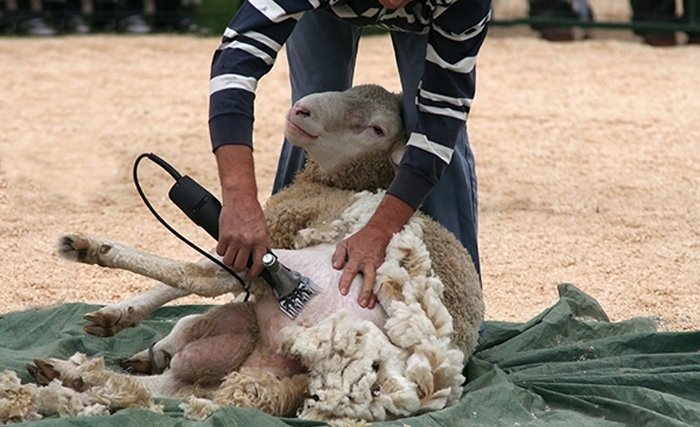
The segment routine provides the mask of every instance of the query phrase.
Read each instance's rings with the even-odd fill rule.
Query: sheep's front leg
[[[169,259],[151,254],[120,243],[97,238],[80,235],[66,235],[60,239],[58,247],[58,254],[64,258],[77,262],[127,270],[159,281],[169,286],[191,292],[201,296],[214,297],[230,292],[242,292],[242,285],[226,272],[207,259],[203,259],[196,263],[188,263]]]
[[[84,380],[82,375],[87,370],[103,368],[104,364],[102,359],[96,359],[93,361],[88,361],[87,357],[81,353],[76,353],[71,358],[64,360],[54,358],[44,359],[34,359],[34,364],[27,364],[26,368],[30,375],[41,385],[45,386],[55,379],[60,380],[64,386],[69,387],[79,392],[85,391],[89,386]]]
[[[179,320],[169,334],[150,348],[145,349],[120,363],[122,367],[138,373],[151,374],[163,372],[167,368],[171,368],[169,372],[185,383],[209,384],[221,381],[225,375],[237,368],[246,360],[256,347],[259,335],[257,321],[252,302],[239,303],[235,302],[212,308],[204,314],[186,316]]]
[[[102,337],[111,337],[123,329],[137,326],[142,320],[156,309],[168,302],[190,294],[187,290],[179,289],[163,284],[159,284],[154,287],[142,293],[123,301],[102,308],[96,311],[84,314],[83,318],[92,323],[84,327],[84,331],[89,334]]]

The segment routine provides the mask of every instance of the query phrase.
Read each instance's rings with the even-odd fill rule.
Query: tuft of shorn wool
[[[389,317],[385,325],[386,333],[393,343],[407,351],[410,355],[406,369],[406,377],[418,386],[421,403],[420,411],[441,409],[455,403],[460,397],[465,378],[461,374],[464,364],[464,354],[452,344],[451,337],[453,330],[452,318],[442,301],[443,285],[441,280],[433,273],[427,249],[422,240],[421,220],[413,217],[402,231],[393,237],[387,249],[387,259],[391,260],[378,268],[374,291]],[[392,298],[395,288],[388,296],[384,284],[401,283],[401,298]]]
[[[118,410],[128,408],[148,409],[155,412],[162,413],[163,408],[162,405],[155,404],[151,397],[150,391],[139,382],[135,377],[106,370],[99,372],[90,371],[83,374],[83,379],[92,386],[84,392],[89,396],[90,401],[101,404],[113,410]]]
[[[63,386],[60,381],[54,380],[44,387],[39,387],[34,384],[22,384],[14,371],[7,370],[0,374],[0,424],[24,422],[37,420],[47,416],[59,415],[61,417],[109,415],[109,409],[103,405],[92,401],[86,393],[80,393]]]
[[[5,370],[0,376],[0,424],[16,423],[41,419],[42,415],[38,411],[38,404],[36,399],[37,387],[32,384],[23,385],[15,372],[10,370]]]
[[[85,354],[79,352],[71,356],[68,361],[57,361],[65,369],[61,375],[68,376],[66,370],[71,369],[71,377],[81,378],[84,383],[84,390],[81,396],[86,405],[99,404],[111,410],[118,410],[126,408],[134,408],[147,409],[157,412],[162,412],[162,406],[154,403],[147,388],[143,386],[136,377],[112,371],[106,368],[103,357],[88,359]]]
[[[234,406],[255,408],[268,413],[291,417],[295,415],[296,411],[302,404],[308,381],[308,375],[304,373],[295,375],[291,377],[278,377],[271,373],[260,369],[248,367],[244,367],[227,375],[224,381],[214,394],[213,401],[220,406]]]
[[[177,406],[184,411],[184,418],[197,421],[203,421],[221,407],[209,399],[194,397],[196,396],[190,396]]]
[[[6,371],[0,380],[5,394],[12,388],[13,402],[4,402],[0,393],[0,420],[7,423],[6,418],[15,422],[39,419],[43,416],[58,415],[62,417],[89,416],[106,415],[114,411],[126,408],[140,408],[162,413],[163,407],[154,403],[148,390],[135,377],[119,373],[106,369],[103,357],[88,359],[84,353],[76,353],[67,360],[50,359],[61,370],[64,379],[71,383],[78,378],[81,385],[81,393],[65,386],[57,378],[44,387],[38,387],[34,384],[20,385],[14,372]]]
[[[89,416],[106,415],[110,413],[108,408],[102,404],[96,402],[92,402],[87,394],[80,393],[67,387],[63,386],[59,380],[54,379],[45,387],[37,387],[37,400],[40,413],[47,416],[57,414],[61,417]]]
[[[422,240],[422,219],[413,217],[402,231],[393,237],[387,249],[385,263],[378,269],[374,292],[389,317],[384,332],[368,321],[350,321],[343,310],[311,328],[292,326],[282,331],[285,352],[300,359],[309,369],[309,394],[299,415],[304,418],[331,420],[336,419],[355,419],[380,420],[440,409],[455,403],[460,397],[464,378],[461,373],[464,365],[464,354],[451,343],[453,329],[452,318],[442,302],[443,283],[432,271],[429,253]],[[374,193],[365,192],[357,194],[355,203],[344,211],[334,233],[326,230],[322,235],[306,229],[304,236],[311,237],[306,243],[313,244],[324,243],[321,238],[356,232],[365,224],[383,197],[383,192]]]
[[[316,419],[355,418],[373,420],[386,419],[387,415],[400,416],[409,415],[419,408],[419,401],[415,387],[403,377],[405,353],[391,343],[378,327],[368,321],[357,321],[350,319],[345,311],[341,311],[310,328],[294,326],[282,330],[284,352],[298,358],[306,366],[310,367],[308,386],[309,399],[305,400],[299,416],[303,418]]]
[[[348,235],[355,233],[367,223],[384,195],[384,192],[372,193],[367,191],[363,191],[353,195],[354,203],[344,210],[339,218],[333,221],[322,229],[311,228],[300,230],[297,234],[294,245],[297,250],[306,247],[319,244],[336,242]]]
[[[369,427],[372,425],[364,420],[346,419],[340,419],[336,420],[330,420],[328,423],[330,427]]]

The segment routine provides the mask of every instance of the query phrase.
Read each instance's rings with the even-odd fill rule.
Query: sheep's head
[[[402,117],[402,103],[400,95],[394,94],[377,85],[361,85],[342,92],[326,92],[309,95],[298,101],[288,112],[285,133],[288,140],[292,145],[304,148],[323,173],[331,173],[344,164],[369,154],[386,156],[387,162],[391,159],[397,160],[404,149],[406,138]]]

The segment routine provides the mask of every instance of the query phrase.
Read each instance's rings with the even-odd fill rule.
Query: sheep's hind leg
[[[238,368],[250,355],[258,344],[259,332],[253,303],[244,303],[230,303],[212,308],[185,327],[177,336],[177,353],[173,358],[170,365],[170,373],[183,382],[194,384],[219,384],[228,373]]]
[[[177,261],[151,254],[117,242],[80,235],[65,235],[59,240],[58,251],[59,255],[71,261],[102,266],[112,268],[118,268],[151,278],[172,287],[191,292],[201,296],[214,297],[230,292],[242,292],[241,284],[230,275],[218,266],[205,258],[196,263]]]
[[[170,367],[170,362],[177,352],[178,348],[178,337],[184,329],[189,327],[201,317],[195,314],[186,316],[178,320],[174,327],[168,335],[151,346],[147,349],[135,354],[128,359],[120,362],[120,366],[126,370],[142,374],[159,374]]]

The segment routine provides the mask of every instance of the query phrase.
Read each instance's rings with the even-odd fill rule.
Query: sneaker
[[[555,42],[565,42],[574,40],[574,36],[572,28],[568,27],[546,27],[541,30],[541,35],[545,40]]]
[[[643,34],[643,39],[646,44],[656,47],[668,47],[676,45],[676,38],[674,32],[659,32],[651,31]]]
[[[146,22],[144,16],[140,15],[133,15],[119,20],[116,24],[117,31],[125,33],[134,34],[148,34],[152,32],[151,28]]]
[[[189,19],[185,18],[177,24],[177,28],[178,32],[183,33],[197,34],[198,35],[207,36],[211,35],[211,30],[205,27],[202,27],[197,24],[193,22]]]
[[[77,15],[67,20],[65,24],[65,28],[66,32],[70,33],[81,34],[86,34],[90,33],[90,28],[86,23],[81,16]]]
[[[33,36],[38,36],[42,37],[47,36],[53,36],[57,34],[56,30],[49,26],[45,20],[39,17],[26,20],[17,24],[17,33],[22,35]]]

